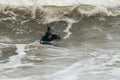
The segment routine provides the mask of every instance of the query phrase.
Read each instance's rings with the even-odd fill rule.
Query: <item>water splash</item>
[[[62,32],[65,32],[67,35],[63,38],[66,39],[71,37],[69,36],[73,33],[71,32],[70,31],[71,27],[72,28],[73,23],[75,23],[79,22],[72,19],[66,19],[66,21],[68,24],[67,28]]]
[[[0,68],[2,69],[7,68],[15,68],[19,66],[26,65],[32,65],[28,63],[29,64],[24,64],[23,65],[22,60],[25,56],[27,54],[23,51],[25,51],[25,48],[26,44],[16,44],[16,49],[17,47],[16,53],[17,51],[18,55],[11,56],[9,59],[9,60],[10,61],[5,64],[1,64]]]

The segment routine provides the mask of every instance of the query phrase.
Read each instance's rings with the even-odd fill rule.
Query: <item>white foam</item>
[[[2,79],[0,79],[1,80],[36,80],[37,78],[37,76],[32,75],[34,76],[29,76],[21,78],[6,78],[6,76],[2,77]]]
[[[9,58],[9,62],[5,64],[1,64],[0,69],[9,68],[7,67],[11,68],[15,68],[19,66],[22,66],[25,65],[23,66],[28,65],[26,66],[31,65],[29,66],[33,65],[28,63],[29,64],[22,64],[21,60],[23,59],[21,58],[24,58],[26,53],[25,52],[24,53],[26,44],[16,44],[17,50],[15,51],[19,54],[17,55],[12,56]]]
[[[72,19],[67,19],[65,20],[68,24],[67,28],[62,32],[64,32],[68,34],[63,38],[66,39],[71,37],[69,36],[73,33],[71,32],[70,31],[71,27],[72,28],[73,23],[75,23],[79,22]]]
[[[113,40],[113,37],[109,34],[107,33],[106,35],[109,40]]]
[[[100,5],[107,6],[113,6],[120,5],[120,0],[0,0],[0,4],[12,5],[17,6],[33,6],[33,3],[34,5],[37,1],[38,6],[43,5],[50,5],[65,6],[79,4],[90,4],[100,6]]]
[[[0,42],[12,42],[12,40],[7,37],[3,36],[5,37],[1,36],[0,37]],[[0,44],[4,45],[8,45],[6,44],[0,43]]]
[[[120,77],[119,73],[120,75],[120,68],[116,68],[110,71],[112,72],[110,74]]]
[[[64,31],[65,32],[68,34],[63,38],[65,39],[69,38],[72,33],[69,31],[72,26],[72,23],[69,23],[68,26]]]
[[[100,6],[113,6],[120,5],[120,0],[77,0],[78,2],[76,3],[85,4],[90,4]]]
[[[24,44],[16,44],[17,50],[15,51],[19,54],[11,57],[10,58],[10,62],[12,63],[16,63],[14,64],[18,63],[16,64],[21,64],[21,60],[25,55],[27,53],[23,52],[26,51],[24,49],[26,45]]]
[[[95,8],[90,11],[83,10],[79,9],[79,13],[80,11],[82,15],[83,14],[87,16],[91,16],[101,13],[105,13],[104,14],[104,15],[108,16],[116,16],[120,15],[119,11],[115,11],[115,13],[113,13],[113,12],[108,10],[108,9],[104,7],[99,6]],[[103,15],[103,14],[100,14],[102,15]],[[102,20],[104,20],[103,18]]]
[[[46,77],[44,78],[49,78],[49,77],[53,79],[51,80],[75,80],[79,78],[77,76],[82,69],[80,68],[82,65],[82,64],[78,62],[68,67],[67,68],[60,71],[58,71],[55,73],[51,75],[45,76],[42,78]],[[81,69],[78,69],[79,68]]]

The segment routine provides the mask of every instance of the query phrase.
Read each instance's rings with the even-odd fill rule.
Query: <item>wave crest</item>
[[[34,7],[33,6],[29,7],[19,7],[11,6],[13,7],[9,6],[1,6],[2,8],[0,10],[1,11],[0,14],[1,14],[0,19],[1,17],[0,21],[10,20],[10,19],[14,21],[16,20],[19,21],[23,21],[20,23],[24,24],[23,23],[34,19],[41,24],[42,23],[44,24],[49,23],[55,21],[61,21],[59,20],[67,21],[68,19],[72,19],[76,21],[80,20],[81,18],[88,17],[88,18],[91,17],[119,17],[120,15],[120,10],[117,8],[112,8],[98,7],[90,5],[80,5],[76,6],[73,6],[75,7],[69,6],[50,6],[36,7],[38,6]]]

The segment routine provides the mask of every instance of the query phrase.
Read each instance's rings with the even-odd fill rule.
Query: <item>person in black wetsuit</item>
[[[56,35],[57,34],[53,34],[51,33],[51,29],[52,28],[48,27],[46,32],[45,35],[43,35],[40,41],[41,44],[51,44],[51,41],[59,39],[61,39],[60,36]]]

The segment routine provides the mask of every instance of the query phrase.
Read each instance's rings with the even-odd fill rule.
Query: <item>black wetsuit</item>
[[[41,44],[48,43],[54,40],[59,39],[60,39],[60,36],[56,35],[51,33],[51,28],[49,27],[48,26],[47,31],[44,36],[43,35],[40,41]],[[51,36],[51,38],[48,37]]]
[[[41,41],[52,41],[52,39],[50,39],[49,40],[48,35],[44,35],[41,39]]]

